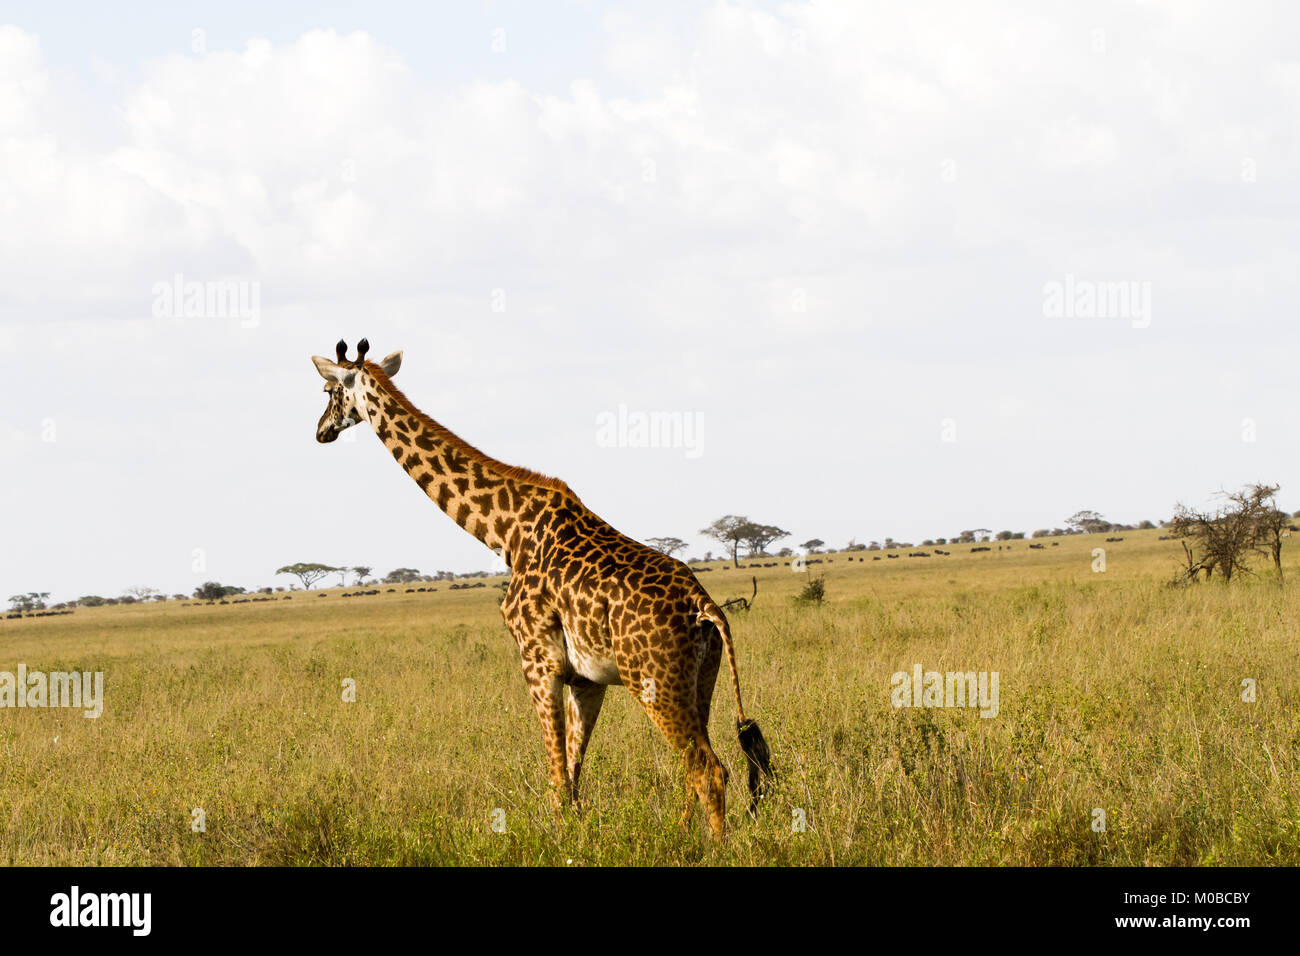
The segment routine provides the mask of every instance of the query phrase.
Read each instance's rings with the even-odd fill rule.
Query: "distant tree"
[[[218,582],[208,581],[196,588],[193,597],[203,600],[218,600],[233,594],[242,593],[244,589],[240,587],[223,585]]]
[[[384,578],[384,583],[393,584],[411,583],[417,581],[421,575],[418,570],[410,568],[397,568],[387,574]]]
[[[124,594],[128,595],[139,601],[145,601],[149,600],[158,593],[157,589],[145,586],[132,586],[124,589]]]
[[[654,537],[646,539],[646,544],[658,551],[671,557],[675,552],[683,550],[688,546],[688,543],[677,537]]]
[[[1066,520],[1067,526],[1081,533],[1095,533],[1107,531],[1111,528],[1111,524],[1095,511],[1087,510],[1080,510]]]
[[[105,600],[102,596],[94,595],[87,595],[79,598],[75,603],[80,606],[85,607],[97,607],[105,604]]]
[[[726,515],[700,531],[699,533],[715,540],[722,544],[729,550],[734,566],[739,568],[738,559],[738,551],[745,532],[752,523],[746,516]]]
[[[46,609],[46,601],[49,597],[49,592],[27,592],[29,593],[10,596],[9,601],[12,610],[26,612]]]
[[[356,576],[356,585],[361,585],[366,578],[370,576],[373,568],[366,566],[356,566],[350,569]]]
[[[1012,532],[1008,530],[1004,530],[997,533],[996,538],[997,540],[1002,541],[1011,540],[1013,536]]]
[[[327,575],[342,570],[335,567],[318,563],[297,563],[276,569],[276,575],[289,574],[298,578],[304,588],[309,590],[318,581]]]
[[[767,525],[756,523],[750,523],[743,531],[743,540],[752,558],[765,554],[768,546],[777,540],[789,536],[791,533],[773,525]]]
[[[1149,520],[1142,520],[1137,526],[1137,530],[1148,530],[1155,529],[1156,525]]]
[[[825,546],[825,542],[821,539],[817,538],[813,538],[800,545],[808,554],[817,554],[819,550]]]

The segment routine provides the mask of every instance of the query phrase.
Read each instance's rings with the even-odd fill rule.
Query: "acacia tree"
[[[47,600],[50,592],[27,592],[29,593],[11,596],[9,600],[12,610],[26,612],[45,609]]]
[[[234,594],[243,593],[244,588],[236,586],[227,586],[216,582],[208,581],[196,588],[194,592],[194,597],[204,600],[215,601]]]
[[[420,580],[420,573],[417,569],[409,568],[398,568],[389,572],[384,578],[384,582],[390,584],[409,583]]]
[[[1201,570],[1205,571],[1207,579],[1217,570],[1227,583],[1238,572],[1251,573],[1246,561],[1251,552],[1270,554],[1280,577],[1282,535],[1288,526],[1285,515],[1276,508],[1273,499],[1280,487],[1255,484],[1236,492],[1218,492],[1222,504],[1210,511],[1199,511],[1178,503],[1170,526],[1176,536],[1191,541],[1195,547],[1184,544],[1188,565],[1186,576],[1194,581]],[[1200,560],[1195,557],[1196,548],[1200,548]]]
[[[289,574],[298,578],[305,589],[310,590],[315,583],[327,575],[342,570],[335,567],[318,563],[297,563],[277,569],[276,575]]]
[[[757,523],[751,523],[742,529],[742,539],[748,548],[750,557],[762,555],[770,544],[777,540],[789,536],[791,533],[773,525],[765,525]]]
[[[159,593],[155,588],[144,586],[132,586],[124,589],[124,593],[131,596],[142,602],[150,599]]]
[[[360,586],[363,582],[371,573],[373,569],[371,567],[363,566],[355,566],[350,569],[356,576],[356,585]]]
[[[1067,526],[1074,528],[1083,533],[1092,533],[1105,531],[1111,529],[1111,523],[1107,522],[1099,513],[1089,510],[1082,510],[1077,512],[1067,520]]]
[[[752,524],[747,517],[731,515],[726,515],[700,531],[701,534],[716,540],[729,549],[735,567],[739,567],[738,560],[738,551],[740,543],[744,540],[744,533],[747,527]]]
[[[1283,579],[1281,556],[1283,537],[1289,535],[1290,523],[1287,513],[1277,508],[1274,499],[1281,485],[1268,486],[1256,484],[1247,488],[1244,493],[1246,502],[1254,505],[1257,513],[1255,550],[1268,555],[1272,561],[1279,580]]]
[[[655,537],[646,539],[646,544],[658,551],[671,557],[677,551],[683,550],[688,546],[687,542],[675,537]]]

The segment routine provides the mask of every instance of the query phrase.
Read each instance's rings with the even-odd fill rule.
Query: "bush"
[[[805,604],[811,603],[820,604],[825,598],[825,587],[824,576],[819,576],[810,580],[801,592],[795,599],[796,603]]]

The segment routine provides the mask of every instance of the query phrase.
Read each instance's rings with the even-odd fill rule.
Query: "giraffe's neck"
[[[383,444],[427,495],[456,523],[512,564],[520,555],[527,540],[526,518],[536,513],[556,490],[528,480],[530,476],[550,482],[567,493],[564,484],[491,459],[444,427],[418,411],[389,383],[370,373],[368,367],[361,389],[370,423]]]

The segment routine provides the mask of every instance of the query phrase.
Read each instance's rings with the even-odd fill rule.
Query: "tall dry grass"
[[[583,811],[556,823],[549,810],[540,734],[493,589],[355,598],[298,596],[291,602],[206,607],[157,606],[84,609],[69,617],[0,622],[0,669],[103,670],[106,710],[97,721],[66,710],[0,710],[0,861],[12,864],[735,864],[1300,865],[1300,647],[1296,587],[1260,578],[1167,589],[1179,549],[1152,533],[1126,533],[1121,544],[1076,536],[1046,549],[970,554],[954,545],[952,557],[826,562],[827,602],[817,607],[792,601],[807,579],[785,568],[712,572],[701,577],[717,598],[749,593],[749,574],[760,576],[756,609],[732,616],[747,711],[761,720],[781,778],[754,822],[746,817],[732,702],[720,680],[711,730],[732,772],[729,840],[720,846],[677,826],[684,793],[679,762],[627,692],[611,689],[582,776]],[[970,709],[894,709],[889,678],[919,662],[926,670],[999,672],[999,716],[986,720]],[[1107,572],[1090,571],[1094,546],[1107,547]],[[356,680],[357,702],[342,701],[343,679]],[[1241,700],[1245,678],[1257,681],[1257,701]],[[206,833],[192,832],[193,809],[204,810]],[[1105,812],[1105,832],[1093,829],[1096,809]]]

